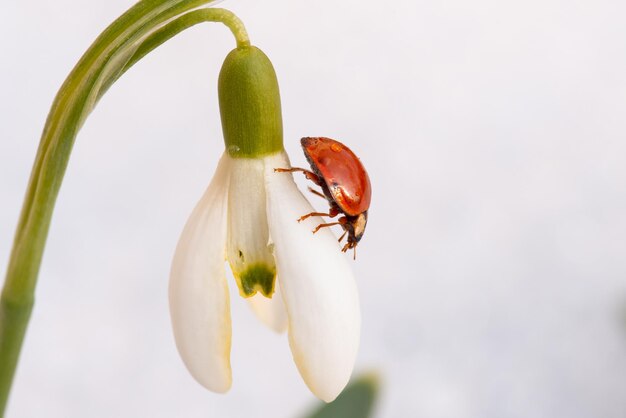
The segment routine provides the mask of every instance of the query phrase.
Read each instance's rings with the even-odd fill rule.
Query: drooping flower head
[[[248,299],[252,308],[262,321],[277,331],[287,329],[293,358],[304,381],[315,395],[329,403],[339,394],[350,378],[358,348],[360,329],[360,314],[357,290],[351,269],[330,229],[323,229],[313,236],[310,231],[323,221],[316,216],[297,223],[299,216],[315,211],[295,185],[291,174],[274,172],[275,168],[289,168],[290,164],[283,147],[282,121],[278,85],[273,67],[266,55],[256,47],[244,46],[233,50],[227,57],[220,73],[218,84],[221,118],[226,148],[210,184],[188,220],[177,247],[172,266],[170,285],[170,308],[177,347],[186,366],[197,381],[214,392],[226,392],[231,386],[230,350],[231,344],[230,301],[225,269],[227,261],[236,280],[240,296]]]

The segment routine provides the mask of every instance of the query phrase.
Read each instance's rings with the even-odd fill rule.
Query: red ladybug
[[[368,174],[359,159],[347,146],[333,139],[322,137],[306,137],[301,139],[301,144],[312,171],[296,167],[289,169],[276,168],[276,172],[303,172],[307,178],[322,188],[323,194],[309,187],[311,192],[327,199],[330,209],[328,213],[313,212],[300,217],[299,222],[311,216],[328,216],[333,218],[340,213],[344,215],[336,222],[319,224],[312,232],[316,233],[320,228],[336,225],[341,225],[345,232],[339,239],[340,243],[347,233],[349,239],[342,249],[343,252],[356,247],[363,235],[366,226],[371,198],[371,186]]]

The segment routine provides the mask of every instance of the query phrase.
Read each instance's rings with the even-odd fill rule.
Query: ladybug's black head
[[[343,252],[345,252],[349,249],[355,248],[362,237],[364,233],[367,222],[367,211],[355,216],[346,216],[346,222],[342,225],[344,229],[348,234],[348,238],[347,242],[342,249]]]
[[[366,211],[354,217],[354,220],[350,221],[351,226],[351,230],[349,231],[349,235],[350,235],[348,240],[350,241],[350,238],[357,243],[360,241],[364,233],[367,222],[367,211]]]

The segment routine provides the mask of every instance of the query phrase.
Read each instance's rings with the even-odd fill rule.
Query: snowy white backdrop
[[[328,135],[345,141],[360,155],[372,178],[374,191],[370,222],[354,266],[360,290],[363,315],[362,343],[356,370],[379,370],[384,382],[377,417],[525,417],[623,417],[626,413],[626,31],[626,3],[610,0],[589,1],[535,0],[524,2],[479,0],[366,2],[359,1],[230,0],[219,5],[236,11],[247,25],[253,42],[267,53],[276,67],[282,92],[286,146],[294,163],[305,164],[297,140],[302,136]],[[223,58],[235,44],[227,30],[219,25],[203,25],[179,36],[139,63],[108,92],[80,132],[55,212],[40,277],[36,304],[8,410],[9,417],[175,417],[295,417],[315,402],[296,372],[285,338],[259,326],[241,299],[233,297],[233,388],[227,396],[210,394],[191,380],[176,352],[168,320],[167,283],[171,256],[185,220],[207,184],[223,147],[217,106],[216,79]],[[103,28],[132,4],[132,0],[35,0],[3,3],[0,42],[0,266],[4,272],[25,187],[47,111],[60,84],[79,57]]]

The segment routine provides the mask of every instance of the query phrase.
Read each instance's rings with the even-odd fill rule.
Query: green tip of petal
[[[237,282],[241,296],[246,297],[254,296],[258,291],[266,297],[271,298],[275,289],[275,285],[276,269],[265,264],[261,263],[257,263],[250,266],[236,276]]]

